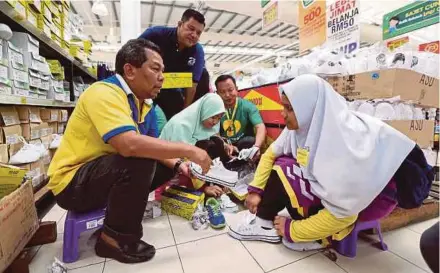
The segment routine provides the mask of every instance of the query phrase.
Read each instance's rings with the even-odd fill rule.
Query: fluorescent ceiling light
[[[105,4],[100,0],[97,0],[93,3],[92,8],[92,12],[97,15],[100,16],[104,16],[102,17],[108,16],[109,13],[107,8]]]

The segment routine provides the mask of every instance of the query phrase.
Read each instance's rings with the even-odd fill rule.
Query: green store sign
[[[261,8],[264,8],[270,1],[271,0],[261,0]]]
[[[383,40],[385,40],[411,32],[415,30],[423,28],[434,24],[439,23],[439,1],[417,1],[401,8],[389,13],[384,15],[383,20]]]

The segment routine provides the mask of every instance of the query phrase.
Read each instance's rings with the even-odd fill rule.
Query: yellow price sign
[[[263,28],[268,26],[278,20],[278,2],[274,2],[273,4],[266,9],[263,13]]]
[[[27,98],[25,97],[21,97],[20,100],[21,104],[26,104],[27,102]]]
[[[166,89],[175,88],[185,88],[192,87],[193,85],[192,73],[164,73],[164,82],[162,86],[162,88]]]

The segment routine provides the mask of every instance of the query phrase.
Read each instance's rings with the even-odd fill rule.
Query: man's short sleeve
[[[140,38],[141,38],[149,40],[156,43],[156,40],[162,32],[162,29],[158,27],[151,27],[147,29],[140,35],[139,39]]]
[[[249,119],[252,125],[255,126],[263,123],[263,121],[259,111],[257,107],[252,103],[248,101],[244,100],[245,104],[245,108]]]
[[[103,86],[96,86],[96,89],[90,90],[82,95],[84,96],[81,101],[84,111],[102,138],[105,143],[107,143],[109,139],[119,134],[129,131],[136,131],[135,124],[131,116],[131,114],[125,94],[120,93],[116,90],[112,90]]]
[[[200,44],[196,44],[196,48],[194,56],[195,60],[196,60],[191,72],[193,73],[193,82],[194,82],[198,83],[200,80],[202,76],[204,66],[205,66],[204,52],[203,48]]]

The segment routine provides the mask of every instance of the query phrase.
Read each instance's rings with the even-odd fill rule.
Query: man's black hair
[[[201,24],[203,24],[205,27],[205,19],[204,15],[197,11],[193,9],[187,9],[183,14],[181,20],[182,22],[186,22],[193,18]]]
[[[397,25],[396,23],[397,26],[400,22],[400,20],[398,16],[392,16],[394,17],[390,18],[389,22],[393,20],[398,21]]]
[[[215,85],[218,90],[218,84],[219,82],[223,82],[229,79],[231,79],[236,87],[236,81],[234,77],[230,75],[222,75],[220,76],[216,79],[215,84]]]
[[[137,68],[140,68],[147,60],[147,56],[146,49],[149,49],[158,53],[161,54],[161,50],[157,45],[150,41],[142,38],[137,39],[130,39],[127,43],[123,45],[116,55],[115,68],[116,73],[121,74],[119,75],[124,75],[124,65],[128,63],[132,65]]]

